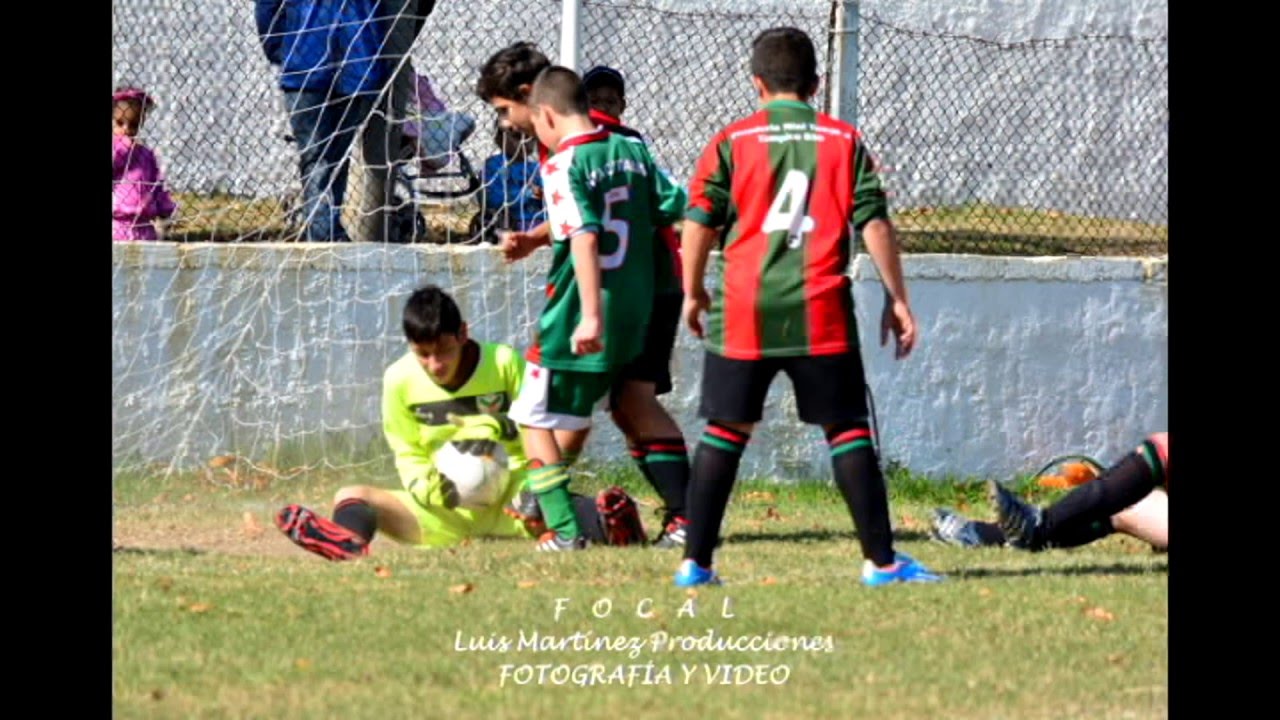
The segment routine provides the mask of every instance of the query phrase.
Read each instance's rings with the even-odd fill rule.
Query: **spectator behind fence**
[[[350,241],[340,217],[347,183],[348,153],[356,132],[368,116],[390,69],[378,57],[387,34],[387,23],[379,14],[377,0],[289,0],[256,0],[255,14],[258,33],[267,59],[281,69],[279,85],[283,93],[292,131],[299,153],[299,168],[302,187],[302,215],[305,226],[304,239],[311,242]]]
[[[408,59],[412,48],[435,4],[435,0],[376,0],[379,19],[383,22],[386,34],[380,57],[385,67],[386,89],[376,94],[372,113],[360,139],[360,179],[352,202],[358,209],[356,240],[403,243],[411,241],[412,229],[396,219],[405,209],[395,190],[397,173],[407,158],[400,152],[409,131],[410,106],[415,98],[417,77]]]
[[[546,219],[534,140],[513,129],[496,126],[494,140],[499,150],[485,160],[482,172],[481,211],[472,223],[471,236],[483,233],[483,242],[497,243],[497,231],[529,231]]]
[[[113,92],[113,241],[155,240],[159,237],[153,223],[158,219],[172,218],[177,206],[164,186],[164,180],[155,153],[135,138],[156,102],[140,88],[124,87]]]

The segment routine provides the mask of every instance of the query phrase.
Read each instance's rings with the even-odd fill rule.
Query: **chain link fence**
[[[863,10],[857,15],[859,126],[884,170],[893,212],[908,251],[1004,254],[1161,254],[1167,251],[1168,65],[1167,38],[1091,37],[1006,43],[897,26]],[[297,140],[279,84],[279,70],[266,61],[251,2],[203,3],[196,0],[114,0],[113,81],[146,89],[158,102],[139,138],[154,151],[180,209],[163,236],[177,242],[303,240]],[[554,60],[558,55],[560,0],[439,1],[429,14],[415,2],[382,0],[376,23],[424,19],[407,55],[383,54],[384,63],[427,79],[427,100],[419,105],[416,92],[406,109],[418,141],[382,149],[409,158],[396,171],[388,200],[402,240],[473,244],[529,198],[504,186],[525,158],[500,156],[491,112],[472,92],[479,68],[492,53],[515,40],[532,40]],[[756,107],[747,69],[750,40],[764,28],[792,24],[811,34],[822,58],[830,58],[836,4],[828,0],[747,2],[647,0],[586,0],[581,15],[580,65],[612,64],[628,77],[628,107],[624,120],[650,137],[657,160],[684,181],[703,145],[719,128]],[[351,143],[349,185],[340,217],[357,239],[365,239],[361,222],[378,204],[377,176],[363,159],[386,133]],[[366,93],[383,118],[390,91]]]

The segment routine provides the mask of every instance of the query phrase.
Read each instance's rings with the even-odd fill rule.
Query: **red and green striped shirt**
[[[846,353],[857,348],[851,287],[847,272],[850,259],[851,226],[859,229],[873,218],[887,218],[887,203],[881,182],[855,128],[797,101],[775,100],[751,116],[729,125],[714,137],[699,158],[690,183],[686,219],[714,228],[727,228],[722,238],[721,286],[713,296],[707,320],[707,350],[735,359]]]

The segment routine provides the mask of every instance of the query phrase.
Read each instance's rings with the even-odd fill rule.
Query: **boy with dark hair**
[[[656,167],[644,144],[605,132],[591,122],[582,81],[571,69],[553,66],[540,73],[527,94],[528,117],[539,140],[554,152],[541,168],[553,248],[547,303],[538,322],[538,340],[529,352],[525,380],[509,416],[521,424],[530,465],[527,486],[534,494],[549,530],[537,547],[546,551],[575,550],[586,546],[568,501],[568,464],[562,450],[580,448],[589,430],[595,405],[606,402],[623,369],[641,352],[652,304],[654,269],[653,239],[657,228],[675,221],[684,197]]]
[[[785,371],[794,386],[799,417],[804,422],[822,426],[828,442],[835,481],[852,515],[864,558],[861,579],[867,586],[941,579],[908,556],[894,552],[886,488],[871,436],[848,267],[850,259],[850,225],[860,230],[886,288],[880,344],[893,332],[899,359],[906,357],[915,343],[915,323],[909,305],[893,226],[888,218],[886,197],[858,132],[853,126],[815,111],[807,102],[817,89],[817,59],[811,40],[799,29],[784,27],[764,31],[753,42],[750,73],[762,105],[759,111],[724,128],[706,147],[693,173],[683,229],[685,322],[706,345],[699,415],[709,420],[695,455],[689,494],[690,528],[684,559],[674,578],[679,587],[719,582],[711,560],[739,464],[775,374]],[[723,238],[722,283],[714,305],[703,283],[711,246],[727,225]]]
[[[472,340],[455,300],[437,286],[425,286],[415,291],[404,304],[402,326],[410,350],[387,368],[383,378],[382,412],[383,432],[392,450],[403,491],[369,486],[344,486],[335,495],[332,519],[327,519],[300,505],[290,504],[276,513],[276,526],[298,546],[333,561],[367,556],[369,544],[379,530],[401,543],[433,547],[452,546],[469,537],[534,537],[539,529],[505,511],[522,484],[525,459],[517,426],[505,415],[518,392],[525,364],[517,352],[507,345]],[[433,456],[443,445],[454,443],[470,452],[486,446],[501,445],[508,459],[508,475],[496,501],[485,508],[460,508],[457,487],[434,465]],[[618,502],[621,489],[611,488],[595,499],[575,495],[570,501],[578,521],[595,541],[616,545],[596,504]]]
[[[659,547],[678,547],[685,542],[687,525],[685,508],[689,473],[688,452],[680,429],[656,397],[671,390],[670,361],[679,315],[679,239],[670,225],[660,229],[658,241],[654,243],[655,283],[654,304],[642,353],[624,369],[610,396],[612,419],[627,439],[631,457],[665,504],[662,529],[656,542]],[[551,64],[531,43],[517,43],[496,53],[486,62],[477,85],[477,93],[494,107],[502,123],[533,136],[534,132],[527,98],[538,73]],[[551,245],[550,226],[545,223],[531,230],[505,233],[502,243],[505,256],[512,261],[525,257],[542,245]],[[613,133],[639,139],[641,134],[622,125],[616,116],[602,118],[597,108],[589,108],[589,117]],[[571,464],[585,441],[586,433],[570,437],[560,432],[558,439],[567,464]],[[606,72],[596,68],[590,83],[584,78],[583,83],[590,101],[591,89],[605,80],[624,91]],[[523,513],[535,517],[540,511],[530,494],[521,505]],[[663,186],[671,193],[684,192],[669,179]],[[683,199],[672,198],[667,201],[683,204]]]

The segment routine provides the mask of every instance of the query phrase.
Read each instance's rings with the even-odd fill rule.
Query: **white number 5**
[[[628,246],[629,234],[629,224],[624,220],[612,218],[613,209],[615,204],[624,202],[629,199],[629,188],[625,186],[620,186],[607,191],[604,198],[605,202],[605,209],[603,220],[605,230],[617,236],[618,244],[614,252],[600,257],[601,270],[612,270],[621,266],[625,258]]]
[[[806,214],[809,185],[809,177],[799,170],[792,170],[787,172],[780,190],[770,207],[761,229],[766,233],[784,230],[788,232],[787,246],[792,249],[798,248],[802,244],[804,233],[813,232],[815,225],[814,220]]]

